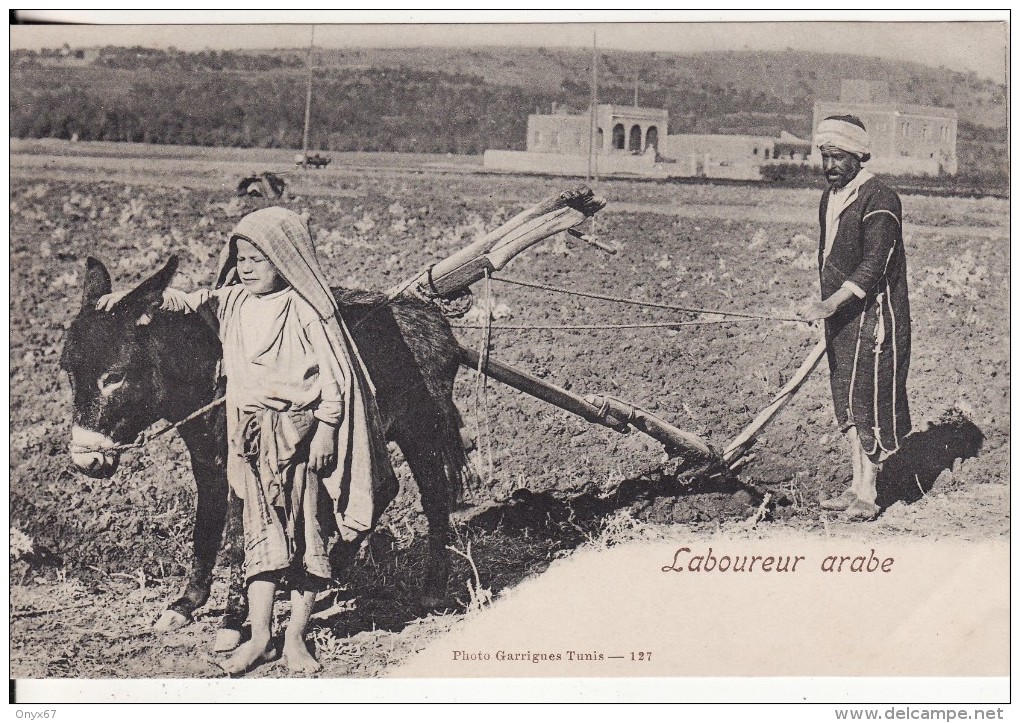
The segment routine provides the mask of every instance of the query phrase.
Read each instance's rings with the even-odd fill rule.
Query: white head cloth
[[[870,155],[870,141],[867,131],[856,125],[843,120],[829,118],[820,122],[816,130],[815,143],[820,148],[827,146],[834,147],[852,154],[860,158],[866,155]]]

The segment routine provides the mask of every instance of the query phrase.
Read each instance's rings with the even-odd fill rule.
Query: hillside
[[[113,47],[94,50],[11,53],[11,134],[20,137],[69,137],[76,132],[82,140],[118,140],[209,145],[300,147],[305,92],[303,52],[291,50],[248,52],[189,52]],[[554,104],[582,109],[588,104],[591,56],[585,50],[533,48],[433,48],[317,50],[311,145],[332,150],[480,153],[486,148],[523,148],[527,114]],[[809,135],[813,100],[837,98],[840,78],[888,80],[893,97],[906,102],[954,107],[960,116],[960,156],[982,167],[995,161],[1006,140],[1006,85],[946,69],[860,56],[794,52],[714,52],[689,55],[608,51],[599,54],[599,100],[630,105],[637,89],[640,104],[668,108],[671,132],[745,132],[783,129],[802,136]]]
[[[813,101],[838,99],[840,79],[861,78],[889,81],[893,96],[905,102],[956,108],[961,118],[980,126],[1006,127],[1006,87],[978,77],[975,73],[961,73],[914,63],[895,62],[866,56],[788,51],[779,52],[720,51],[685,55],[671,53],[604,51],[599,53],[600,99],[606,102],[631,103],[636,77],[639,81],[640,104],[670,108],[672,118],[692,117],[705,105],[671,106],[679,97],[694,95],[707,102],[708,117],[713,116],[712,108],[735,97],[758,99],[759,106],[745,105],[742,110],[779,109],[809,117]],[[517,48],[399,48],[359,50],[323,50],[318,53],[320,66],[357,69],[413,67],[422,71],[479,76],[486,84],[524,86],[549,94],[571,94],[556,101],[587,105],[591,60],[589,52],[573,49]]]

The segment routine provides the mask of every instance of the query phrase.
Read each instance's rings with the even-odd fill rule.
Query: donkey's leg
[[[243,502],[230,490],[228,504],[228,516],[226,525],[225,542],[226,561],[229,569],[229,583],[225,611],[214,644],[214,650],[219,652],[232,650],[238,646],[242,639],[242,628],[247,618],[248,610],[243,571],[244,551],[243,526]]]
[[[419,417],[414,430],[407,430],[399,423],[394,430],[394,439],[400,447],[419,488],[421,501],[429,525],[429,556],[422,593],[422,605],[426,608],[436,608],[445,599],[450,568],[448,546],[451,540],[450,512],[451,498],[450,491],[451,485],[441,452],[436,446],[443,437],[439,432],[439,423],[422,424]],[[419,415],[424,411],[418,408]]]
[[[181,427],[179,431],[189,450],[197,492],[195,523],[193,533],[193,557],[191,570],[183,594],[170,604],[156,625],[157,629],[168,630],[177,628],[192,620],[194,611],[208,601],[217,555],[222,545],[228,505],[228,488],[225,469],[225,458],[221,436],[213,423],[209,425],[197,420]]]
[[[193,557],[191,570],[183,594],[172,602],[156,624],[157,629],[166,630],[175,629],[193,620],[194,611],[206,603],[209,597],[216,558],[221,545],[227,513],[227,485],[222,468],[196,459],[192,454],[192,465],[197,485],[197,498],[195,524],[193,534]]]
[[[343,574],[355,561],[362,544],[371,533],[371,530],[356,534],[352,539],[337,538],[329,551],[329,559],[333,580],[341,580]],[[399,492],[395,477],[391,475],[384,475],[374,481],[373,498],[374,509],[372,525],[373,529],[385,510]],[[319,505],[320,529],[335,529],[333,505],[328,494],[318,494]]]

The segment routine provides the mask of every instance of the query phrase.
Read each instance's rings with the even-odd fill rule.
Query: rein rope
[[[750,320],[759,320],[797,322],[807,324],[812,323],[800,318],[758,314],[691,307],[687,307],[600,294],[553,286],[505,276],[491,276],[492,280],[514,285],[568,295],[572,295],[599,300],[689,313],[709,314],[734,317]],[[677,326],[676,322],[667,326]],[[623,328],[639,328],[637,327],[619,327]],[[699,323],[713,323],[711,322],[695,322]]]
[[[210,411],[225,401],[225,396],[221,396],[201,407],[179,421],[169,424],[150,433],[145,430],[138,434],[134,442],[103,447],[70,444],[71,453],[108,452],[119,452],[134,449],[142,448],[154,439],[172,431],[202,415]]]
[[[557,330],[589,330],[622,329],[660,328],[671,329],[686,326],[740,323],[741,322],[754,321],[754,319],[725,319],[721,320],[700,320],[665,322],[572,325],[507,325],[489,324],[483,325],[451,324],[451,328],[460,329],[487,329],[528,331]]]

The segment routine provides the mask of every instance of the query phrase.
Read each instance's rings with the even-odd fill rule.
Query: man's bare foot
[[[880,507],[876,504],[858,499],[850,505],[843,514],[843,519],[847,521],[870,521],[876,519],[880,512]]]
[[[239,646],[236,650],[221,666],[229,675],[234,676],[244,675],[259,664],[272,661],[276,656],[276,650],[267,642],[250,640]]]
[[[292,672],[306,674],[316,673],[322,669],[321,665],[308,650],[307,646],[303,640],[293,641],[285,641],[283,652],[283,661]]]
[[[846,489],[841,494],[822,501],[820,503],[821,508],[830,511],[846,511],[858,498],[856,492],[852,489]]]

